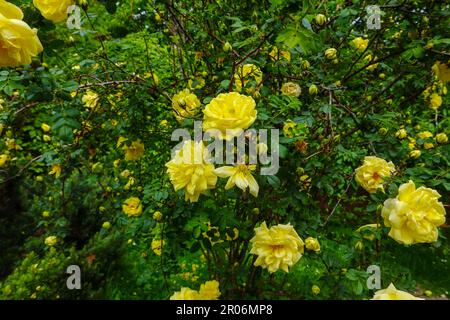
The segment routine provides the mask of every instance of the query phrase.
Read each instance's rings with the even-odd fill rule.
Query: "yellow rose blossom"
[[[423,131],[419,133],[418,132],[417,136],[422,139],[430,138],[434,136],[433,135],[430,131]]]
[[[434,148],[434,144],[429,142],[425,142],[427,143],[424,143],[424,148],[428,150],[429,149],[430,149]]]
[[[9,160],[10,160],[10,156],[6,154],[1,154],[0,157],[0,168],[4,167]]]
[[[215,187],[217,181],[217,177],[214,173],[214,166],[211,162],[210,155],[207,149],[202,142],[195,142],[190,140],[185,142],[180,150],[176,151],[175,155],[166,165],[170,180],[174,187],[175,191],[184,189],[185,199],[191,202],[197,202],[200,194],[205,193],[206,191]]]
[[[154,215],[152,216],[155,221],[161,222],[163,218],[163,216],[161,212],[160,211],[156,211],[152,214]]]
[[[314,19],[316,23],[320,26],[324,25],[326,23],[327,19],[325,15],[321,14],[317,14]]]
[[[384,224],[391,229],[388,235],[395,240],[400,243],[408,245],[418,243],[430,243],[436,241],[438,237],[438,227],[445,222],[445,216],[446,212],[442,203],[437,201],[441,197],[438,192],[432,189],[424,187],[416,188],[414,182],[410,180],[408,183],[403,184],[399,187],[398,194],[396,198],[387,199],[384,203],[381,215],[384,219]]]
[[[162,252],[162,249],[164,245],[164,241],[163,240],[159,240],[153,239],[151,245],[151,247],[153,251],[156,255],[161,256]]]
[[[269,54],[270,59],[274,61],[277,61],[281,59],[282,58],[286,59],[289,63],[291,60],[291,55],[289,51],[280,50],[279,48],[275,47],[273,47],[273,48]]]
[[[437,62],[433,65],[432,70],[434,74],[438,80],[445,83],[446,82],[450,81],[450,70],[448,66],[448,64],[442,63],[439,61],[435,61]]]
[[[287,96],[297,97],[301,94],[301,90],[300,86],[296,83],[291,82],[287,82],[282,85],[281,90],[282,93]]]
[[[384,289],[376,291],[374,297],[370,300],[422,300],[424,299],[418,298],[404,291],[399,290],[395,288],[395,287],[392,283],[385,289]]]
[[[54,175],[56,177],[54,178],[59,178],[61,174],[62,170],[62,167],[58,164],[56,164],[51,167],[50,175]]]
[[[123,212],[130,217],[134,217],[138,216],[142,214],[142,205],[140,199],[136,197],[130,197],[123,203],[122,208]]]
[[[42,45],[37,35],[37,29],[31,29],[28,24],[21,20],[23,15],[20,9],[9,3],[2,1],[0,4],[0,67],[13,67],[30,64],[33,58],[43,51]]]
[[[315,295],[316,295],[320,294],[320,290],[321,291],[319,286],[315,285],[313,285],[311,289],[312,293]]]
[[[140,140],[139,140],[132,142],[130,146],[127,146],[124,148],[125,152],[125,160],[128,161],[136,161],[140,159],[143,155],[145,150],[144,145]]]
[[[236,185],[236,186],[245,192],[249,188],[250,193],[255,197],[257,197],[259,190],[259,186],[257,182],[250,172],[256,170],[256,165],[239,164],[233,167],[229,166],[226,166],[215,169],[214,173],[219,177],[224,178],[230,177],[229,178],[225,187],[226,191]]]
[[[67,20],[68,16],[67,9],[70,6],[75,4],[75,0],[33,0],[34,6],[41,12],[42,16],[48,20],[50,20],[55,23],[60,22]]]
[[[170,300],[198,300],[198,292],[189,288],[185,287],[182,287],[180,291],[175,292],[170,298]]]
[[[295,230],[290,224],[285,225],[281,224],[268,228],[264,221],[259,228],[255,228],[255,236],[249,241],[253,244],[250,253],[258,256],[254,264],[256,266],[260,266],[263,268],[267,268],[271,274],[279,269],[289,272],[289,267],[291,267],[299,261],[304,251],[304,243]]]
[[[325,51],[325,57],[330,60],[332,60],[336,58],[337,56],[337,50],[334,48],[330,48]]]
[[[358,51],[363,51],[367,48],[369,41],[368,39],[363,39],[362,37],[358,37],[354,39],[353,38],[352,43]]]
[[[429,105],[431,109],[436,110],[442,105],[442,97],[436,93],[434,93],[430,95],[430,98]]]
[[[444,133],[441,133],[437,134],[435,138],[438,143],[440,144],[444,144],[448,142],[448,138],[446,134]]]
[[[239,67],[234,75],[234,82],[236,89],[237,92],[240,92],[247,84],[251,80],[255,82],[257,87],[259,86],[262,81],[263,74],[262,73],[260,69],[256,65],[250,64],[246,64],[244,65]]]
[[[384,188],[383,184],[386,178],[389,178],[395,170],[394,164],[383,159],[373,156],[366,156],[364,159],[363,165],[359,167],[355,170],[355,178],[358,183],[369,193],[373,193],[380,189],[384,192]]]
[[[82,100],[82,101],[88,109],[89,108],[94,108],[98,105],[99,101],[99,95],[96,93],[90,90],[86,90],[88,91],[83,95]]]
[[[189,89],[185,89],[173,96],[172,100],[173,112],[176,119],[180,122],[187,118],[192,118],[196,113],[201,104],[199,100],[195,94],[191,93]]]
[[[48,124],[42,123],[41,128],[44,132],[48,132],[52,129],[51,128]]]
[[[411,152],[410,150],[409,156],[412,158],[419,158],[421,155],[421,151],[419,150],[412,150]]]
[[[257,117],[256,104],[252,97],[247,96],[234,92],[229,93],[223,93],[212,99],[203,111],[204,115],[203,129],[206,131],[210,129],[215,129],[219,131],[221,139],[230,139],[238,135],[253,124]]]
[[[19,151],[23,149],[22,148],[19,144],[17,144],[15,139],[8,138],[5,140],[5,144],[8,150],[15,150]]]
[[[305,239],[305,245],[306,249],[316,252],[320,252],[320,244],[318,240],[317,239],[312,237],[309,237]]]
[[[396,137],[400,139],[403,139],[407,137],[407,131],[404,129],[399,129],[395,134]]]
[[[44,243],[48,246],[53,246],[57,244],[58,240],[59,239],[55,236],[49,236],[46,238],[45,239]]]
[[[50,136],[45,134],[44,133],[43,138],[44,142],[50,142],[52,140]]]
[[[215,280],[211,280],[213,281],[207,281],[203,284],[201,284],[199,292],[197,299],[202,300],[218,300],[219,297],[221,293],[219,289],[219,282]]]

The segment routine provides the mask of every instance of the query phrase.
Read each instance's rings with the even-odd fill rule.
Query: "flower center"
[[[275,251],[275,250],[279,250],[284,248],[284,245],[278,244],[276,245],[270,245],[270,248]]]
[[[381,176],[377,173],[379,172],[374,172],[373,175],[373,179],[377,181],[381,179]]]

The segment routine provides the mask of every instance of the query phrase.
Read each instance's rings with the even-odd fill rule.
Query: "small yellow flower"
[[[86,90],[88,91],[83,95],[82,100],[82,101],[88,109],[89,108],[94,108],[98,105],[99,101],[99,95],[96,93],[90,90]]]
[[[169,126],[169,122],[165,119],[164,119],[160,121],[159,125],[164,128],[170,127]]]
[[[317,239],[312,237],[309,237],[305,239],[305,245],[306,249],[316,252],[320,252],[320,244],[318,240]]]
[[[56,177],[54,178],[59,178],[61,174],[62,170],[62,169],[61,165],[57,164],[56,164],[51,167],[51,171],[49,173],[50,175],[54,175]]]
[[[111,228],[111,223],[108,221],[107,221],[103,223],[102,226],[103,229],[107,230]]]
[[[448,64],[442,63],[439,61],[435,61],[437,62],[433,65],[432,70],[434,74],[438,80],[445,83],[446,82],[450,81],[450,69],[448,66]]]
[[[163,217],[162,213],[159,211],[155,211],[153,214],[153,219],[158,222],[162,221]]]
[[[395,134],[396,137],[400,139],[403,139],[407,137],[407,131],[404,129],[399,129]]]
[[[44,123],[41,124],[41,129],[45,132],[47,133],[48,132],[52,129],[51,128],[48,124]]]
[[[309,87],[308,91],[310,95],[316,95],[318,92],[318,87],[314,84],[313,84]]]
[[[399,187],[398,194],[396,198],[387,199],[384,203],[381,214],[384,220],[384,224],[391,229],[388,235],[395,240],[400,243],[408,245],[418,243],[431,243],[436,241],[438,237],[438,227],[445,222],[445,209],[442,203],[437,200],[441,197],[438,192],[432,189],[424,187],[416,188],[414,182],[410,180],[408,183],[403,184]]]
[[[124,190],[128,190],[134,185],[136,180],[134,179],[136,178],[130,177],[126,185],[124,186]]]
[[[282,85],[281,90],[282,93],[287,96],[297,97],[301,94],[301,90],[300,86],[296,83],[291,82],[287,82]]]
[[[161,256],[162,252],[162,249],[164,245],[164,241],[163,240],[159,240],[153,239],[151,245],[151,247],[153,251],[156,255]]]
[[[4,167],[10,159],[10,156],[6,154],[1,154],[0,157],[0,168]]]
[[[185,89],[173,96],[172,101],[173,111],[174,115],[178,122],[182,122],[184,119],[191,118],[196,114],[201,104],[199,100],[195,94],[191,93],[189,89]]]
[[[436,110],[442,105],[442,97],[436,93],[434,93],[430,95],[430,98],[429,105],[431,109]]]
[[[314,19],[317,24],[317,25],[321,26],[325,24],[327,20],[326,16],[322,14],[317,14]]]
[[[378,190],[384,191],[384,185],[385,179],[390,177],[395,170],[395,167],[393,163],[377,157],[372,156],[368,156],[364,158],[364,164],[355,170],[355,179],[367,192],[372,193],[376,192]]]
[[[374,296],[371,300],[424,300],[420,298],[418,298],[404,291],[398,290],[395,287],[392,283],[388,286],[388,288],[376,291]]]
[[[242,88],[246,86],[247,85],[249,81],[254,81],[256,83],[256,87],[257,87],[261,84],[263,75],[260,69],[256,65],[250,64],[246,64],[244,65],[239,67],[234,75],[234,82],[236,89],[237,92],[241,92]],[[250,93],[248,90],[246,92]],[[252,89],[254,89],[253,86]]]
[[[320,294],[320,290],[321,291],[319,286],[315,285],[313,285],[311,289],[312,293],[315,295],[316,295]]]
[[[224,52],[228,52],[232,50],[232,48],[231,44],[227,41],[223,46],[223,50]]]
[[[250,172],[256,170],[256,165],[239,164],[233,167],[226,166],[215,169],[214,173],[219,177],[224,178],[230,177],[229,178],[225,187],[226,191],[236,185],[236,186],[245,192],[249,188],[250,193],[255,197],[257,197],[259,190],[259,186],[257,182]]]
[[[203,127],[204,131],[210,130],[218,130],[221,139],[226,139],[228,140],[242,133],[242,130],[246,129],[252,125],[256,119],[257,115],[256,104],[253,98],[248,96],[243,95],[236,92],[232,92],[230,93],[223,93],[212,99],[203,111],[204,117]]]
[[[128,161],[136,161],[140,159],[143,155],[145,150],[144,145],[140,140],[139,140],[132,142],[131,146],[127,146],[123,149],[125,149],[125,160]]]
[[[17,144],[15,139],[8,138],[5,140],[5,144],[8,150],[15,150],[19,151],[23,149],[22,148],[18,143]]]
[[[202,300],[218,300],[219,297],[221,293],[219,289],[219,282],[215,280],[211,280],[213,281],[208,281],[201,285],[197,299]]]
[[[50,216],[50,212],[48,211],[43,211],[42,213],[42,217],[47,218]]]
[[[363,39],[362,37],[358,37],[354,39],[353,38],[352,43],[359,52],[364,51],[366,49],[369,42],[369,40],[367,39]]]
[[[49,236],[44,240],[46,241],[44,241],[47,246],[53,246],[57,244],[58,240],[59,239],[55,236]]]
[[[429,149],[430,149],[434,148],[434,144],[429,142],[425,142],[427,143],[424,143],[424,148],[428,150]]]
[[[447,143],[448,142],[448,138],[446,134],[444,133],[441,133],[437,134],[435,138],[438,143],[443,144]]]
[[[430,131],[425,131],[418,133],[417,136],[422,139],[430,138],[434,136],[433,135]]]
[[[412,158],[419,158],[421,155],[421,151],[419,150],[412,150],[411,152],[410,150],[409,156]]]
[[[189,288],[185,287],[182,287],[180,291],[175,292],[170,298],[170,300],[198,300],[198,292]]]
[[[43,134],[43,138],[44,142],[50,142],[52,139],[50,136],[45,134],[44,136]]]
[[[124,213],[130,217],[134,217],[138,216],[142,214],[142,205],[140,199],[136,197],[131,197],[126,200],[122,206],[122,209]]]
[[[289,51],[285,51],[281,50],[276,47],[273,47],[273,48],[269,54],[270,59],[274,61],[277,61],[282,59],[282,58],[287,60],[289,63],[291,60],[291,55]]]
[[[325,57],[330,60],[332,60],[336,59],[337,55],[337,50],[334,48],[330,48],[325,51]]]
[[[284,124],[283,128],[283,132],[286,137],[293,138],[294,136],[293,130],[297,125],[298,124],[291,120],[287,120]]]
[[[304,243],[295,230],[290,224],[285,225],[281,224],[268,228],[264,221],[258,228],[255,228],[255,236],[249,241],[253,244],[250,253],[258,256],[254,264],[256,266],[260,266],[263,268],[267,268],[271,274],[279,269],[289,272],[289,267],[291,267],[299,261],[304,251]]]

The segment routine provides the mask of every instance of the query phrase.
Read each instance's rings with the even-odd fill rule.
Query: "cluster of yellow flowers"
[[[191,140],[184,142],[181,149],[177,150],[174,157],[166,164],[168,174],[176,192],[184,188],[185,200],[192,202],[197,202],[200,195],[215,187],[217,181],[217,177],[228,178],[225,189],[229,189],[236,186],[245,192],[248,188],[252,196],[258,196],[259,186],[250,172],[256,170],[256,165],[250,165],[243,163],[238,164],[234,166],[226,166],[216,169],[212,163],[211,156],[208,150],[202,142],[195,142]],[[256,119],[257,114],[255,101],[250,97],[234,92],[229,93],[219,94],[216,98],[212,99],[203,111],[204,115],[203,130],[215,130],[218,138],[225,139],[230,139],[240,134],[246,129],[251,126]]]
[[[200,290],[198,291],[186,287],[182,287],[180,291],[175,292],[170,298],[170,300],[218,300],[221,293],[219,289],[219,282],[215,280],[207,281],[200,286]]]
[[[433,134],[429,131],[422,131],[418,133],[415,139],[413,136],[408,136],[408,131],[402,126],[395,134],[398,139],[408,139],[409,156],[412,158],[417,158],[421,156],[421,152],[418,147],[423,146],[424,149],[431,149],[435,147],[434,141],[440,144],[446,144],[448,141],[448,136],[443,132],[436,134],[433,138]],[[420,126],[416,126],[415,129],[420,131]],[[418,144],[416,138],[418,138],[422,140]]]
[[[446,82],[450,81],[450,71],[447,64],[436,61],[432,68],[433,78],[433,83],[428,87],[424,90],[423,95],[428,102],[429,107],[433,110],[437,112],[437,111],[443,103],[443,99],[442,96],[445,96],[448,92]]]
[[[430,243],[436,241],[438,237],[438,232],[437,228],[445,222],[445,210],[442,203],[438,201],[440,194],[436,191],[432,189],[424,187],[416,188],[413,180],[399,186],[398,196],[393,199],[387,199],[384,203],[381,214],[387,227],[392,227],[388,235],[401,244]],[[356,169],[356,181],[367,191],[371,193],[381,190],[384,191],[384,185],[385,179],[390,177],[395,170],[393,163],[376,157],[365,157],[364,164],[360,167]],[[426,133],[422,137],[429,137]]]
[[[20,8],[4,0],[0,0],[0,46],[1,50],[0,59],[0,67],[14,67],[22,65],[30,64],[33,58],[43,51],[42,45],[37,35],[37,29],[31,29],[27,22],[22,21],[23,17],[23,14]]]

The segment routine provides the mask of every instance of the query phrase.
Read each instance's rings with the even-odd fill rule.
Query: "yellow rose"
[[[220,138],[227,140],[239,135],[241,131],[246,129],[251,126],[256,119],[257,113],[256,108],[256,104],[252,97],[242,95],[236,92],[229,93],[224,93],[220,94],[209,103],[203,111],[204,115],[203,130],[215,129],[220,131]]]
[[[182,287],[180,291],[175,292],[170,298],[170,300],[197,300],[198,298],[198,292],[189,288],[185,287]]]
[[[70,6],[75,4],[75,0],[33,0],[34,5],[41,13],[43,17],[56,23],[66,20],[68,16],[67,9]]]
[[[427,142],[425,143],[424,144],[424,148],[428,150],[429,149],[430,149],[434,148],[434,144],[432,143]]]
[[[281,90],[282,93],[287,96],[297,97],[301,94],[301,90],[300,86],[296,83],[291,82],[287,82],[282,85]]]
[[[172,100],[173,112],[178,122],[182,122],[185,118],[192,118],[196,113],[201,104],[199,100],[195,94],[191,93],[189,89],[185,89],[173,96]]]
[[[124,213],[130,217],[134,217],[138,216],[142,214],[142,205],[140,199],[136,197],[131,197],[126,200],[122,206],[122,209]]]
[[[429,105],[431,109],[436,110],[442,105],[442,97],[436,93],[434,93],[430,95],[430,102],[429,100],[430,105]]]
[[[419,158],[421,155],[421,151],[419,150],[412,150],[411,152],[410,150],[409,156],[412,158]]]
[[[317,14],[315,17],[315,21],[317,24],[317,25],[321,26],[325,24],[327,20],[326,16],[322,14]]]
[[[434,74],[437,78],[440,81],[445,83],[446,82],[450,81],[450,70],[448,66],[448,64],[442,63],[439,61],[435,61],[437,62],[433,65],[432,70]]]
[[[273,48],[269,54],[270,59],[274,61],[277,61],[283,58],[290,62],[291,60],[291,55],[289,51],[285,51],[281,50],[276,47],[273,47]]]
[[[124,147],[125,153],[125,160],[128,161],[135,161],[140,159],[143,155],[145,151],[144,144],[139,140],[132,142],[130,146],[128,146]]]
[[[362,37],[358,37],[354,39],[353,39],[352,43],[356,48],[359,51],[364,51],[366,49],[369,42],[369,40],[367,39],[363,39]]]
[[[321,291],[319,286],[315,285],[313,285],[311,289],[312,293],[315,295],[316,295],[320,294],[320,290]]]
[[[159,211],[155,211],[153,214],[153,218],[154,220],[159,222],[162,221],[163,217],[162,213]]]
[[[395,134],[396,137],[400,139],[403,139],[407,137],[407,131],[404,129],[399,129]]]
[[[43,49],[42,45],[37,35],[37,29],[31,29],[28,24],[20,20],[23,16],[19,8],[16,7],[11,4],[5,4],[5,2],[0,2],[0,46],[1,50],[0,59],[0,67],[14,67],[31,63],[33,57],[37,56]]]
[[[48,132],[52,129],[51,128],[48,124],[42,123],[41,128],[44,132]]]
[[[423,131],[419,133],[418,134],[417,136],[422,139],[430,138],[434,136],[433,135],[430,131]]]
[[[239,92],[241,91],[243,87],[245,87],[250,80],[252,80],[256,82],[256,86],[259,86],[262,81],[262,73],[260,69],[256,66],[252,64],[246,64],[244,65],[239,67],[234,75],[234,83],[236,87],[236,91]],[[249,90],[246,91],[249,92]]]
[[[44,242],[47,246],[53,246],[57,244],[58,240],[59,239],[55,236],[50,236],[46,238]]]
[[[8,161],[10,160],[10,156],[6,154],[1,154],[0,157],[0,168],[5,166]]]
[[[387,199],[384,203],[382,211],[382,215],[385,225],[392,228],[388,235],[398,242],[403,244],[428,243],[436,241],[438,237],[438,227],[445,222],[445,210],[443,204],[438,201],[440,194],[436,191],[432,189],[424,187],[416,188],[414,182],[410,180],[409,182],[401,185],[396,198]]]
[[[373,156],[368,156],[364,158],[363,165],[355,170],[355,178],[358,183],[369,193],[373,193],[380,189],[384,192],[384,188],[383,184],[386,178],[389,178],[395,170],[394,164],[383,159]]]
[[[337,54],[337,50],[334,48],[330,48],[325,51],[325,57],[330,60],[334,60],[336,58]]]
[[[443,144],[447,143],[448,142],[448,138],[446,134],[444,133],[441,133],[437,134],[435,138],[438,143]]]
[[[107,230],[111,228],[111,223],[108,221],[107,221],[103,223],[102,226],[103,229]]]
[[[87,90],[86,94],[82,96],[82,101],[88,109],[89,108],[94,108],[98,105],[99,101],[99,95],[96,93],[90,90]]]
[[[422,300],[424,299],[418,298],[404,291],[398,290],[395,287],[392,283],[388,286],[388,288],[376,291],[374,297],[370,300]]]
[[[315,238],[311,237],[309,237],[305,239],[305,245],[306,249],[316,252],[319,252],[320,250],[320,245],[319,241]]]
[[[196,142],[189,140],[184,143],[181,149],[177,151],[175,155],[166,165],[170,180],[174,187],[175,192],[184,188],[185,200],[192,202],[197,202],[200,194],[205,193],[206,191],[215,187],[217,181],[217,177],[214,173],[214,166],[211,162],[210,155],[207,149],[202,142]]]
[[[59,178],[61,174],[62,170],[62,167],[58,164],[56,164],[51,167],[51,171],[49,173],[50,175],[54,175],[56,177],[54,178]]]
[[[199,292],[197,299],[202,300],[218,300],[219,297],[221,293],[219,289],[219,282],[215,280],[211,280],[213,281],[208,281],[203,284],[201,284]]]
[[[151,245],[151,247],[153,251],[156,255],[161,256],[162,252],[162,249],[164,245],[164,241],[163,240],[159,240],[153,239]]]
[[[249,252],[258,256],[254,264],[256,266],[260,266],[263,268],[267,268],[271,274],[279,269],[289,272],[289,267],[292,267],[301,257],[304,251],[304,243],[295,230],[290,224],[285,225],[281,224],[268,228],[264,221],[259,228],[255,228],[255,235],[250,241],[252,244],[252,250]]]

